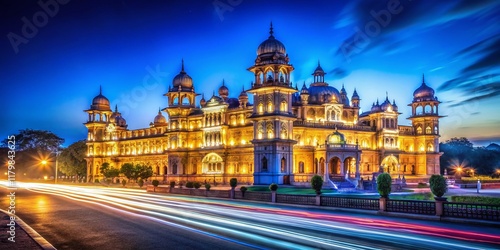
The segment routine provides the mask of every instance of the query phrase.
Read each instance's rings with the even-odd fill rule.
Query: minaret
[[[257,51],[257,57],[253,66],[247,69],[255,74],[255,83],[248,92],[253,94],[254,100],[253,112],[250,118],[253,122],[254,128],[254,138],[252,142],[254,145],[254,184],[289,184],[292,171],[293,145],[297,142],[292,140],[293,130],[293,121],[296,119],[292,111],[292,95],[298,91],[291,86],[290,78],[290,74],[294,69],[292,65],[288,63],[289,59],[286,53],[285,46],[275,38],[273,28],[271,23],[269,35],[270,34],[269,38],[260,44]]]
[[[439,150],[439,119],[443,117],[439,115],[439,104],[441,103],[435,95],[434,90],[425,83],[424,75],[422,75],[422,81],[421,86],[414,91],[412,104],[407,105],[412,107],[412,115],[408,118],[412,123],[416,137],[415,149],[419,154],[418,156],[426,159],[421,159],[416,162],[421,162],[420,165],[417,164],[416,174],[440,174],[439,163],[439,159],[440,155]]]

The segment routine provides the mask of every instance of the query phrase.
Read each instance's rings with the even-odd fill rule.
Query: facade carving
[[[282,184],[307,185],[313,175],[318,174],[328,179],[347,179],[354,180],[371,177],[373,172],[382,171],[408,177],[425,177],[439,172],[439,102],[432,89],[422,80],[421,86],[414,91],[411,105],[411,126],[398,125],[399,116],[398,107],[387,95],[383,103],[374,102],[370,111],[360,113],[360,98],[355,88],[350,100],[344,86],[339,90],[325,81],[326,74],[319,63],[313,74],[313,82],[308,85],[304,82],[300,89],[289,80],[294,69],[283,44],[275,38],[272,25],[269,38],[259,45],[255,62],[248,70],[255,75],[250,89],[242,90],[237,98],[231,97],[224,81],[216,94],[206,101],[203,95],[199,103],[195,103],[196,95],[193,80],[186,72],[182,61],[180,72],[174,79],[166,94],[168,106],[160,111],[147,128],[130,130],[116,106],[113,112],[108,99],[100,92],[93,100],[90,108],[84,111],[89,115],[85,125],[88,129],[87,144],[87,169],[88,181],[102,177],[99,172],[100,165],[105,162],[116,168],[127,162],[147,164],[153,167],[154,178],[164,181],[193,181],[226,183],[235,176],[241,183],[256,184]]]

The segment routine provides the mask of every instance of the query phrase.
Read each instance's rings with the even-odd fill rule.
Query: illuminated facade
[[[197,106],[193,80],[185,71],[184,64],[166,94],[168,106],[160,111],[148,128],[130,130],[116,107],[113,113],[108,99],[101,93],[93,99],[85,125],[88,129],[87,144],[88,148],[87,167],[88,180],[100,178],[99,167],[105,162],[116,168],[127,162],[151,165],[158,180],[193,181],[226,183],[235,176],[241,183],[266,184],[275,183],[282,184],[307,185],[313,175],[320,174],[328,179],[355,182],[361,177],[367,177],[380,170],[396,175],[400,174],[408,177],[425,177],[439,172],[439,120],[438,107],[440,103],[434,95],[434,90],[426,85],[424,79],[420,87],[413,93],[411,121],[411,126],[398,125],[398,106],[386,96],[385,101],[373,103],[372,110],[359,114],[360,98],[355,90],[350,99],[344,87],[339,90],[325,82],[325,73],[319,64],[312,74],[315,80],[307,87],[305,82],[300,89],[291,83],[290,76],[294,68],[290,63],[283,44],[275,38],[271,26],[269,38],[259,45],[255,62],[248,70],[254,74],[254,80],[250,89],[243,90],[236,99],[231,97],[224,81],[217,94],[206,100],[203,96]]]

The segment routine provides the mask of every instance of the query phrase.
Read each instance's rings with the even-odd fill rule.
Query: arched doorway
[[[353,157],[348,157],[344,159],[344,172],[347,177],[350,177],[355,175],[356,171],[356,159]]]
[[[214,153],[209,153],[203,158],[202,163],[203,173],[207,173],[211,174],[218,173],[222,173],[223,171],[223,159],[218,154]]]
[[[315,158],[314,163],[314,173],[317,174],[318,174],[318,166],[319,162],[318,164],[318,160],[319,159]]]
[[[398,169],[397,170],[398,163],[398,159],[393,155],[389,155],[383,159],[381,165],[383,168],[383,172],[386,173],[390,173],[392,172],[397,173]]]
[[[341,173],[341,162],[340,158],[336,157],[332,157],[329,162],[329,173],[335,175],[340,175]]]

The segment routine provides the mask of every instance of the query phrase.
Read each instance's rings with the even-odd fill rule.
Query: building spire
[[[270,32],[270,37],[273,37],[274,32],[273,29],[272,20],[270,23],[270,29],[269,34]]]
[[[422,84],[425,84],[424,73],[422,75]]]
[[[102,85],[100,85],[100,93],[98,94],[102,95]]]
[[[388,91],[386,91],[386,99],[388,102]]]
[[[225,86],[225,81],[223,77],[222,87],[223,86]]]
[[[161,114],[161,108],[159,106],[158,113]]]
[[[115,112],[118,112],[117,104],[115,104]]]
[[[181,72],[185,72],[184,69],[184,61],[182,57],[182,65]]]
[[[318,58],[318,67],[320,67],[320,60]]]

